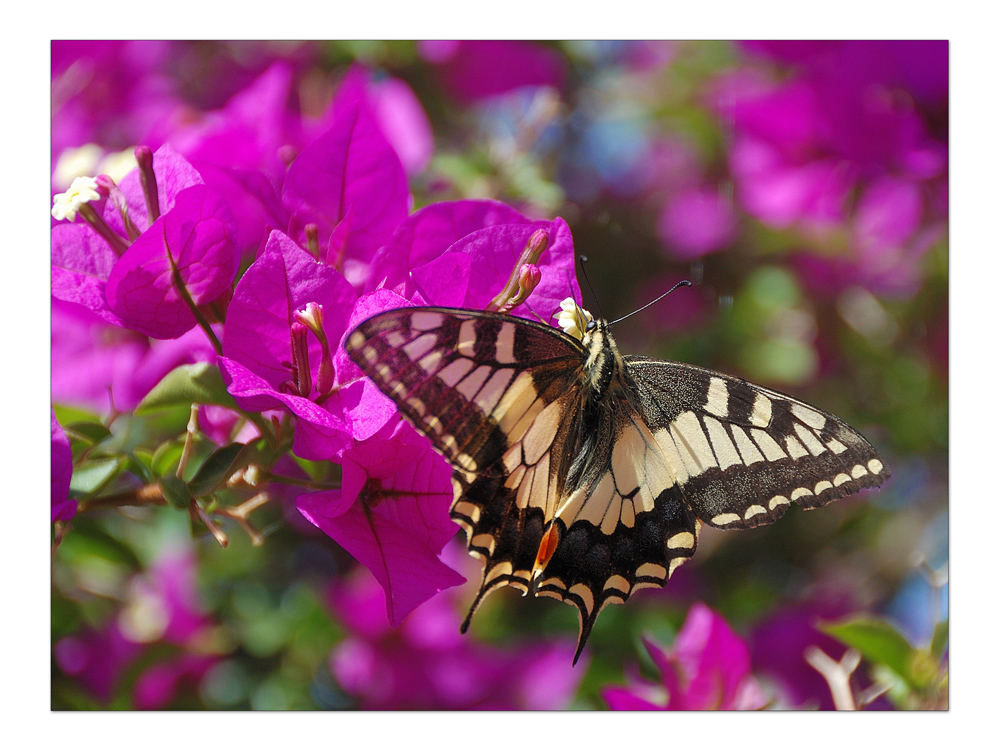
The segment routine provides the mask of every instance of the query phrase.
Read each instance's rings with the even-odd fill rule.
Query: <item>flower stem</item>
[[[167,256],[171,266],[173,282],[176,289],[194,316],[199,325],[204,331],[218,354],[222,355],[222,345],[215,333],[210,324],[198,308],[190,294],[180,274],[180,272],[174,261],[173,256],[168,247],[168,251]]]
[[[304,479],[269,473],[267,477],[267,481],[319,490],[340,489],[341,485],[339,482],[326,482]]]

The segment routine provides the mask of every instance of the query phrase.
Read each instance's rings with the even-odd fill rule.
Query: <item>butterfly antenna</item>
[[[603,319],[604,317],[600,307],[599,300],[586,272],[586,264],[589,260],[586,255],[581,254],[579,257],[581,269],[587,284],[598,310],[598,316]]]
[[[642,307],[608,324],[610,326],[622,321],[646,309],[667,296],[681,286],[692,286],[691,282],[687,280],[684,280],[679,282],[666,292]]]

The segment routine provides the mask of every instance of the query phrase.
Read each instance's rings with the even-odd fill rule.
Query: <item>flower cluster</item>
[[[369,576],[354,576],[331,586],[329,597],[331,607],[350,634],[330,653],[330,670],[356,706],[367,709],[400,710],[518,710],[522,709],[551,710],[568,708],[586,670],[571,666],[575,645],[569,637],[553,643],[545,641],[504,649],[481,644],[459,634],[460,608],[466,604],[455,597],[436,597],[412,613],[400,627],[394,629],[386,618],[383,592]],[[460,569],[470,567],[453,556],[465,554],[454,545],[446,549],[446,559]]]
[[[220,641],[213,622],[206,615],[196,587],[196,561],[191,548],[187,546],[160,549],[147,574],[135,574],[123,587],[121,601],[112,618],[106,625],[61,638],[54,645],[54,660],[65,673],[75,676],[93,700],[107,703],[120,693],[125,672],[140,670],[132,689],[131,701],[140,710],[154,710],[169,706],[182,685],[196,685],[219,659]]]
[[[738,201],[748,213],[773,228],[798,228],[807,247],[848,247],[847,257],[823,274],[818,268],[810,275],[828,278],[834,289],[859,280],[875,292],[911,296],[919,285],[922,256],[942,235],[947,214],[947,141],[933,123],[939,123],[947,102],[947,42],[866,42],[747,42],[747,51],[775,64],[745,69],[719,82],[718,107],[732,119],[734,131],[729,159]],[[781,65],[793,67],[790,76],[775,69]],[[802,263],[825,265],[809,255]]]
[[[371,570],[385,590],[388,619],[395,625],[424,600],[465,580],[437,558],[456,529],[447,512],[451,499],[450,470],[346,355],[340,342],[358,323],[379,312],[411,305],[439,305],[484,309],[521,270],[518,261],[526,247],[545,251],[530,269],[530,298],[511,298],[510,314],[545,318],[568,296],[581,300],[575,279],[573,242],[564,220],[532,220],[507,204],[485,200],[439,202],[410,213],[406,169],[376,116],[383,87],[372,87],[364,69],[354,68],[345,77],[331,106],[327,129],[303,147],[285,172],[279,191],[272,191],[266,163],[242,164],[240,181],[204,178],[201,167],[228,156],[212,150],[214,129],[205,126],[199,142],[188,132],[182,139],[191,161],[169,146],[136,148],[138,167],[116,182],[105,174],[96,179],[78,178],[68,193],[56,195],[53,216],[77,222],[57,224],[52,231],[52,291],[55,298],[87,309],[102,321],[156,340],[182,340],[200,324],[200,331],[186,343],[192,360],[218,363],[229,392],[243,411],[294,416],[292,451],[310,461],[333,461],[343,466],[341,488],[301,495],[299,510]],[[258,236],[262,245],[233,288],[242,255]],[[70,511],[53,500],[53,515],[64,518]],[[272,71],[250,88],[254,93],[269,83]],[[242,93],[224,111],[238,111]],[[217,179],[222,167],[207,169]]]

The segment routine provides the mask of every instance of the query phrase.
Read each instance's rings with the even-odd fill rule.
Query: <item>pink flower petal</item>
[[[50,410],[51,416],[51,522],[71,520],[76,513],[77,501],[68,497],[73,468],[71,447],[65,433],[56,418],[54,411]]]
[[[292,217],[293,237],[309,222],[318,225],[320,247],[326,247],[334,229],[350,212],[353,219],[344,244],[344,257],[369,261],[381,245],[385,244],[398,224],[406,217],[408,210],[408,191],[405,174],[399,158],[382,133],[367,102],[364,73],[354,69],[342,82],[335,101],[333,126],[303,150],[288,169],[282,198]],[[330,258],[332,264],[339,258]]]
[[[454,243],[476,230],[500,224],[529,224],[536,227],[545,226],[545,222],[534,222],[506,204],[490,200],[463,200],[435,203],[418,210],[406,218],[395,230],[388,244],[380,250],[373,262],[373,271],[368,283],[368,290],[372,291],[381,284],[391,288],[406,281],[410,271],[440,256]]]
[[[107,322],[124,327],[126,323],[109,308],[105,295],[106,281],[119,260],[106,241],[87,225],[81,224],[61,224],[53,227],[51,235],[51,292],[53,297],[84,306]]]
[[[443,589],[463,583],[465,579],[439,560],[440,550],[457,528],[447,515],[452,495],[449,468],[424,439],[416,436],[408,425],[400,427],[412,436],[391,441],[375,438],[348,449],[343,456],[343,489],[336,493],[317,493],[299,496],[298,505],[302,514],[329,535],[371,571],[386,592],[386,611],[390,622],[395,626],[417,606]],[[345,499],[356,498],[345,510]]]
[[[206,187],[197,185],[178,194],[174,208],[164,214],[136,240],[120,259],[109,276],[105,291],[109,308],[133,329],[155,338],[176,338],[197,324],[195,318],[177,286],[178,278],[196,306],[212,302],[230,287],[238,269],[239,257],[235,243],[235,223],[228,205]]]

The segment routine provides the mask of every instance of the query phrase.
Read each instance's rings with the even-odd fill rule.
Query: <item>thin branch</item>
[[[101,509],[121,507],[131,507],[153,505],[166,505],[167,503],[158,484],[154,483],[133,491],[117,493],[80,501],[77,509],[78,513]]]
[[[829,685],[836,710],[857,710],[850,684],[850,678],[860,663],[860,654],[854,649],[849,649],[844,655],[840,662],[835,661],[819,648],[815,646],[809,646],[804,653],[804,659],[822,675]]]

